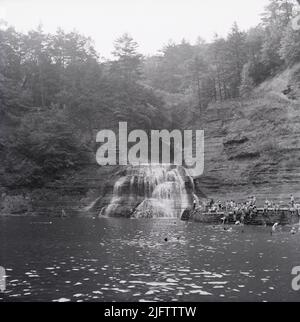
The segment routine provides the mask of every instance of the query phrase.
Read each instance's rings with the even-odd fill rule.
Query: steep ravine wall
[[[299,65],[286,71],[256,89],[251,97],[239,100],[234,100],[216,104],[211,104],[206,111],[202,121],[197,121],[189,125],[194,129],[201,127],[205,132],[205,163],[203,176],[196,179],[197,185],[208,197],[216,199],[243,199],[250,195],[255,194],[261,202],[266,198],[288,202],[290,194],[293,193],[296,199],[300,201],[300,90]],[[292,84],[295,95],[291,99],[280,93],[288,84]]]

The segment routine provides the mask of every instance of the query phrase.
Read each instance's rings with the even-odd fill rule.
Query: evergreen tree
[[[113,55],[118,60],[112,63],[112,72],[117,74],[120,77],[127,81],[138,81],[141,77],[141,67],[143,56],[138,53],[138,45],[129,34],[126,33],[115,41]]]
[[[282,59],[289,65],[296,63],[300,61],[300,31],[298,30],[294,30],[290,25],[286,30],[283,37],[281,41],[281,47],[279,52]]]
[[[234,24],[227,38],[227,60],[226,65],[228,77],[228,83],[230,87],[230,97],[239,97],[239,87],[241,83],[241,73],[244,65],[247,59],[246,52],[245,33],[240,31],[236,22]]]

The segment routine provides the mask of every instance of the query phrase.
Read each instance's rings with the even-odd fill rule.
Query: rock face
[[[220,199],[231,199],[242,200],[253,194],[257,196],[259,204],[265,199],[288,201],[290,194],[294,194],[296,201],[300,199],[300,95],[295,99],[288,99],[280,90],[292,83],[294,93],[300,93],[300,66],[298,65],[264,84],[253,93],[252,97],[210,105],[206,111],[202,120],[194,121],[190,124],[192,129],[205,129],[205,157],[204,174],[200,177],[195,179],[196,186],[209,198]]]
[[[31,211],[31,205],[28,199],[27,199],[23,196],[20,195],[12,196],[7,195],[7,196],[0,197],[1,200],[0,205],[0,213],[5,215],[7,214],[11,214],[15,215],[27,213]]]
[[[290,193],[294,194],[296,202],[300,204],[300,64],[267,81],[254,91],[251,97],[213,104],[208,107],[202,119],[193,118],[188,127],[195,130],[204,128],[205,134],[205,155],[204,174],[198,178],[194,178],[195,192],[199,198],[227,199],[244,200],[250,195],[256,195],[258,205],[262,205],[265,198],[275,201],[281,200],[288,204]],[[73,186],[74,188],[78,182],[89,191],[86,198],[80,204],[93,206],[90,210],[95,214],[99,214],[100,210],[111,202],[113,195],[114,184],[127,173],[125,167],[100,167],[95,164],[76,176]],[[128,207],[124,204],[119,215],[123,216],[126,211],[128,218],[137,205],[133,204]],[[294,93],[292,100],[281,92],[290,84]],[[141,216],[139,211],[136,216]],[[117,210],[114,215],[118,215]]]

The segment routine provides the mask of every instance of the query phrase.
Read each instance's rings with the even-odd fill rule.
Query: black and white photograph
[[[9,302],[99,302],[99,316],[126,318],[193,317],[200,314],[197,303],[218,302],[300,302],[300,0],[0,0],[0,305]],[[142,310],[133,304],[149,302]]]

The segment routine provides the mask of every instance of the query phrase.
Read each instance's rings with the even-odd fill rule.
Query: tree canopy
[[[113,60],[102,61],[94,46],[92,39],[75,32],[66,32],[59,28],[55,34],[46,33],[41,26],[26,33],[21,33],[3,23],[0,24],[0,138],[1,162],[6,174],[4,184],[10,188],[25,185],[42,184],[53,175],[58,175],[64,169],[74,169],[84,163],[95,148],[95,136],[97,131],[104,128],[116,128],[119,121],[127,121],[129,128],[155,129],[160,128],[182,127],[189,111],[203,113],[210,102],[237,98],[250,92],[254,87],[284,67],[300,61],[300,31],[292,28],[291,20],[298,14],[295,0],[270,0],[262,16],[261,24],[243,32],[235,22],[226,37],[216,35],[212,43],[207,43],[199,37],[194,45],[183,39],[180,43],[169,42],[158,55],[146,57],[140,54],[137,42],[127,32],[114,42]]]

